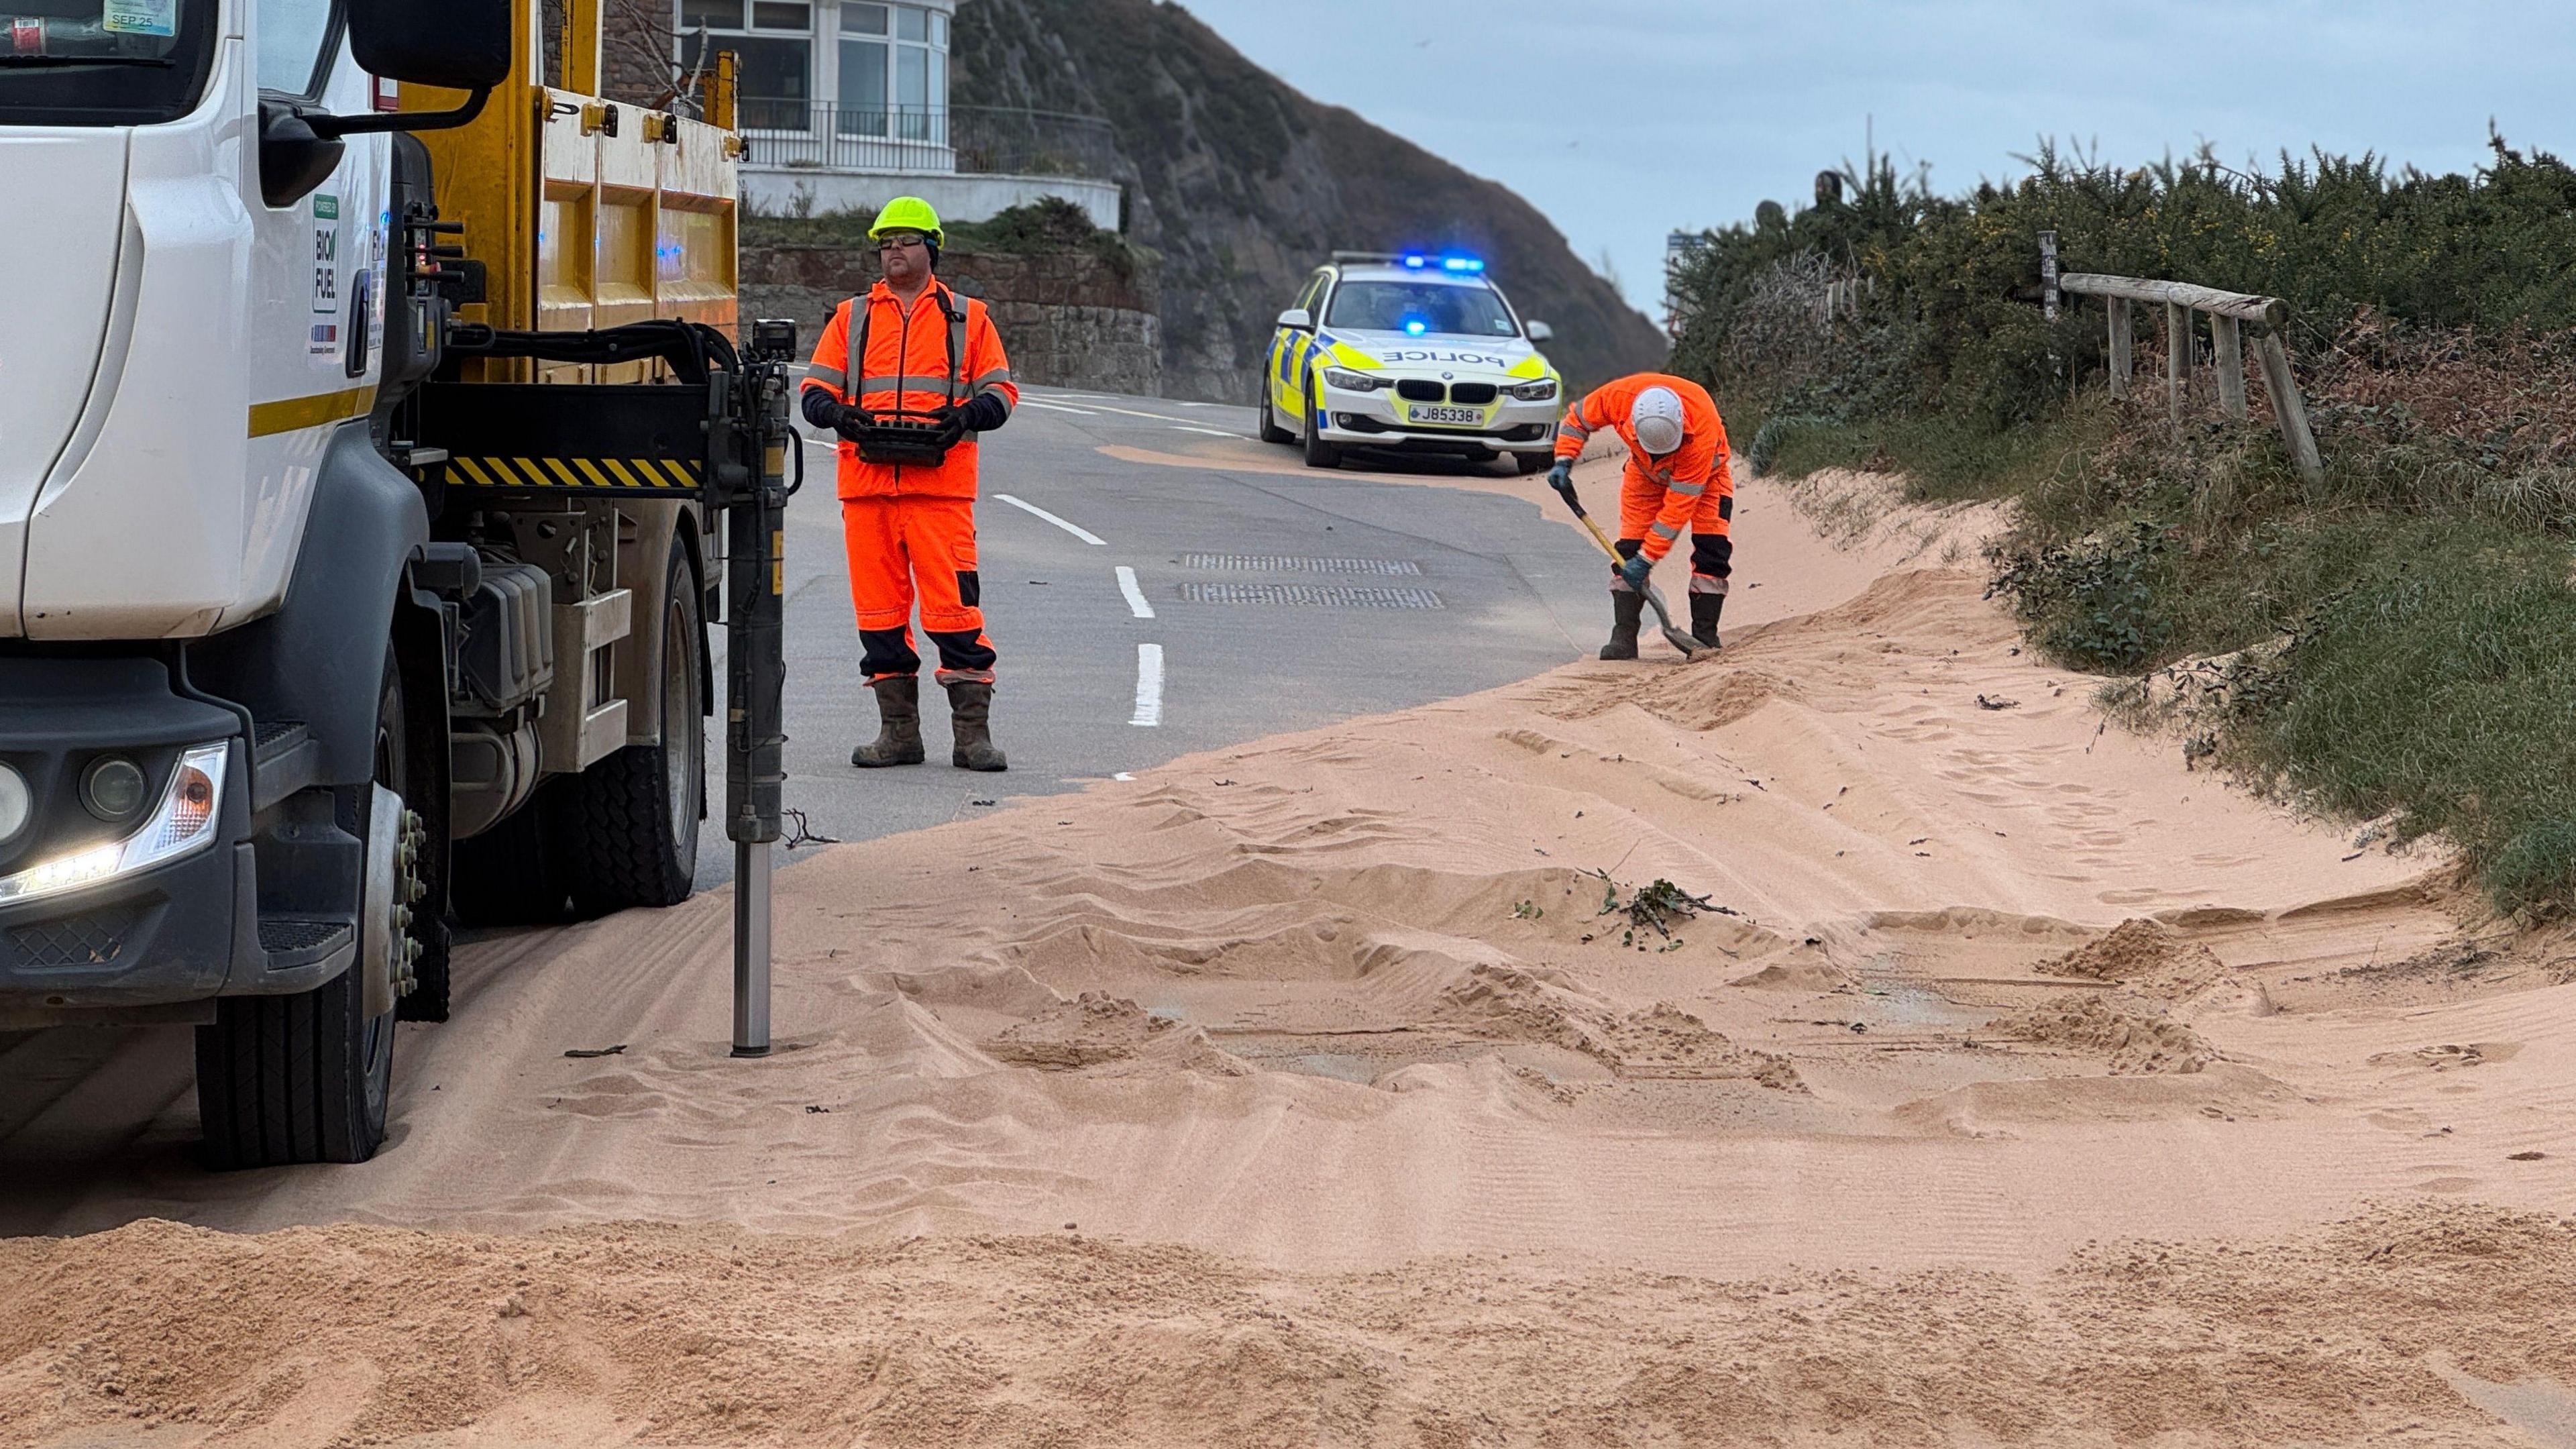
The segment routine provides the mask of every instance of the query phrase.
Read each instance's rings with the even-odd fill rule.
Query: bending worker
[[[1620,497],[1619,562],[1611,574],[1614,630],[1598,656],[1606,661],[1638,658],[1638,636],[1649,572],[1671,550],[1685,526],[1693,534],[1689,595],[1692,638],[1713,649],[1719,645],[1718,624],[1731,573],[1732,480],[1729,449],[1722,420],[1711,396],[1699,385],[1676,376],[1644,372],[1608,383],[1575,403],[1559,426],[1550,485],[1573,504],[1572,467],[1592,433],[1613,429],[1629,449]]]
[[[912,622],[917,597],[922,623],[939,656],[938,680],[949,695],[956,767],[999,772],[1007,766],[989,731],[997,654],[984,632],[973,510],[978,488],[978,436],[1002,427],[1019,400],[1004,350],[983,302],[959,298],[934,276],[944,234],[934,209],[916,197],[890,201],[869,229],[881,261],[882,280],[836,309],[813,354],[800,405],[809,424],[840,435],[838,479],[853,602],[863,646],[863,669],[882,716],[879,738],[852,751],[852,765],[867,768],[920,763],[925,759]]]

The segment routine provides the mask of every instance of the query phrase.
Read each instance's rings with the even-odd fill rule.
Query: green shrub
[[[2568,582],[2576,557],[2564,545],[2492,523],[2460,522],[2420,527],[2317,606],[2273,669],[2276,676],[2229,740],[2230,758],[2269,783],[2330,810],[2363,818],[2389,815],[2400,839],[2441,831],[2464,850],[2501,906],[2548,912],[2576,898],[2576,590]]]
[[[1848,198],[1717,232],[1671,279],[1681,317],[1674,367],[1704,379],[1750,434],[1753,467],[1794,477],[1830,466],[1901,472],[1914,499],[2010,498],[2016,505],[1993,580],[2044,653],[2076,667],[2128,675],[2190,655],[2240,654],[2215,736],[2193,741],[2263,786],[2321,809],[2455,842],[2499,905],[2541,913],[2576,905],[2576,412],[2576,168],[2494,142],[2492,162],[2473,176],[2434,177],[2321,155],[2249,178],[2210,159],[2124,171],[2040,154],[2026,178],[1943,199],[1876,158],[1843,176]],[[2039,312],[2035,236],[2054,228],[2066,269],[2181,279],[2286,298],[2294,309],[2290,341],[2326,465],[2321,481],[2299,475],[2260,412],[2249,426],[2196,410],[2175,437],[2156,380],[2161,329],[2141,310],[2138,399],[2108,402],[2100,305],[2073,298],[2053,327]]]

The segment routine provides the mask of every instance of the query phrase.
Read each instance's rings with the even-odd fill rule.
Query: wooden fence
[[[2160,303],[2165,318],[2167,411],[2178,436],[2194,363],[2194,313],[2208,315],[2218,398],[2227,416],[2242,421],[2249,416],[2244,363],[2244,329],[2252,325],[2260,373],[2285,444],[2299,473],[2313,483],[2323,479],[2323,464],[2281,335],[2290,311],[2279,298],[2236,293],[2180,282],[2084,273],[2055,276],[2054,235],[2043,237],[2043,280],[2055,280],[2046,301],[2053,317],[2057,291],[2105,298],[2108,312],[2109,389],[2114,399],[2130,396],[2133,362],[2132,305]]]

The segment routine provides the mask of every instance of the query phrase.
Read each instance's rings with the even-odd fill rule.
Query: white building
[[[1050,194],[1074,201],[1101,227],[1119,226],[1119,186],[1110,176],[1115,141],[1105,120],[950,104],[950,46],[956,0],[673,0],[674,52],[684,79],[702,68],[713,52],[732,51],[739,57],[739,123],[750,145],[741,173],[745,201],[769,212],[868,210],[899,194],[921,195],[948,217],[971,222]]]

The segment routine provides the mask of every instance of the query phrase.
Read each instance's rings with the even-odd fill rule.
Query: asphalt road
[[[786,798],[816,835],[851,840],[945,823],[1012,796],[1061,791],[1201,750],[1502,685],[1594,649],[1608,624],[1601,565],[1578,533],[1541,519],[1535,504],[1472,485],[1510,476],[1509,465],[1362,457],[1342,471],[1306,470],[1294,449],[1255,442],[1252,409],[1031,388],[1010,424],[984,443],[978,525],[986,628],[1000,655],[994,728],[1011,770],[982,776],[948,766],[945,697],[924,679],[928,765],[862,772],[847,764],[853,744],[875,737],[875,706],[860,677],[828,444],[807,441],[808,483],[789,509]],[[733,861],[718,815],[702,834],[700,883],[729,880]],[[711,787],[721,805],[721,723],[709,732]],[[1140,678],[1140,648],[1159,654],[1160,690]]]

